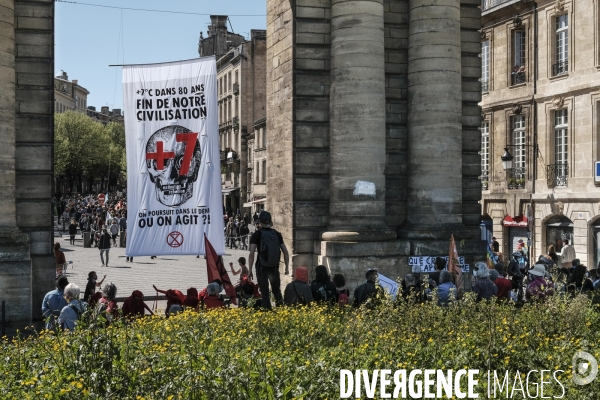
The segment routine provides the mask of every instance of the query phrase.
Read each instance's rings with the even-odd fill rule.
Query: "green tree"
[[[82,188],[83,176],[89,169],[89,165],[95,161],[98,155],[98,149],[102,144],[100,139],[103,128],[102,124],[96,121],[84,114],[72,111],[55,114],[55,176],[65,175],[72,190],[76,184],[76,190],[81,192]]]
[[[122,125],[115,123],[104,125],[84,114],[70,111],[55,115],[55,176],[65,175],[71,188],[75,187],[78,192],[82,192],[82,183],[85,179],[91,188],[97,179],[101,179],[101,189],[104,190],[108,185],[108,173],[113,180],[119,178],[126,170],[125,145],[125,131]]]

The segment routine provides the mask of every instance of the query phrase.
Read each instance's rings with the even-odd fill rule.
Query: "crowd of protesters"
[[[340,274],[330,275],[327,267],[321,265],[314,267],[312,281],[309,280],[309,269],[305,267],[295,267],[292,281],[288,283],[282,294],[280,287],[280,258],[283,254],[286,275],[289,270],[289,254],[280,233],[272,228],[271,215],[263,210],[257,217],[257,229],[249,238],[249,259],[239,257],[237,269],[231,262],[228,266],[233,277],[240,276],[235,283],[235,296],[226,296],[222,294],[229,283],[215,279],[200,291],[193,287],[188,288],[185,294],[177,289],[160,289],[153,285],[155,291],[164,295],[167,301],[165,312],[166,318],[186,310],[196,311],[230,307],[231,301],[239,307],[248,307],[268,310],[272,308],[271,294],[275,301],[275,307],[320,304],[359,307],[366,303],[376,305],[385,295],[383,288],[378,284],[378,270],[368,269],[365,273],[365,281],[354,290],[352,299],[344,276]],[[476,262],[472,270],[471,288],[475,301],[488,301],[494,299],[503,302],[542,302],[560,292],[570,295],[600,290],[600,279],[595,270],[588,271],[575,257],[568,266],[555,261],[551,254],[542,255],[534,265],[530,267],[525,247],[523,245],[505,265],[501,254],[496,252],[496,264],[492,266],[483,262]],[[102,286],[104,278],[99,282],[96,272],[90,271],[83,299],[79,299],[80,289],[64,276],[57,278],[57,288],[45,296],[42,307],[47,329],[73,329],[77,320],[86,313],[96,318],[102,314],[108,323],[120,318],[135,318],[156,312],[144,302],[144,293],[135,289],[120,308],[116,301],[117,287],[112,283]],[[462,288],[457,287],[455,277],[447,269],[445,259],[437,257],[433,271],[423,272],[420,266],[413,267],[411,273],[405,275],[400,283],[396,302],[413,302],[418,303],[435,301],[439,306],[446,306],[460,298]],[[55,247],[57,261],[64,261],[59,247]],[[498,250],[492,241],[490,249]],[[244,216],[238,220],[244,224]],[[256,271],[256,284],[253,276]]]

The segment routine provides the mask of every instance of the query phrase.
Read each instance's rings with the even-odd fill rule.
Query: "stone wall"
[[[10,332],[41,319],[41,304],[44,293],[53,287],[54,261],[52,254],[53,227],[51,202],[53,163],[53,129],[54,3],[50,0],[24,1],[0,0],[2,35],[0,39],[0,84],[1,88],[0,105],[2,124],[0,128],[0,138],[4,150],[1,165],[3,171],[2,192],[1,250],[0,267],[0,300],[5,300]]]

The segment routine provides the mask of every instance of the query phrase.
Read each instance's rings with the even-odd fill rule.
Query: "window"
[[[231,91],[232,87],[232,76],[231,72],[228,73],[229,79],[229,83],[228,90]]]
[[[524,169],[526,164],[526,151],[525,146],[526,142],[525,119],[524,115],[513,116],[513,143],[515,152],[514,157],[513,163],[513,167],[519,169]]]
[[[568,13],[555,18],[555,60],[556,62],[553,66],[553,76],[564,74],[568,72]]]
[[[267,142],[266,129],[264,126],[262,129],[261,127],[262,137],[262,147],[266,149],[267,145]]]
[[[481,54],[482,64],[482,76],[481,80],[482,86],[482,93],[487,93],[489,90],[489,60],[490,56],[489,51],[489,40],[485,40],[487,41],[482,42],[482,50]]]
[[[266,160],[263,160],[262,163],[262,171],[261,169],[262,177],[262,182],[266,182]]]
[[[511,79],[512,85],[515,85],[523,83],[526,81],[525,67],[526,59],[526,38],[525,31],[519,30],[514,31],[513,42],[513,60],[514,64],[513,69],[511,73]]]
[[[567,109],[555,111],[555,127],[554,131],[555,141],[555,164],[566,164],[568,159],[567,160],[568,150],[568,122]]]
[[[489,122],[483,122],[481,129],[482,138],[481,143],[481,160],[482,180],[483,190],[488,190],[489,162]]]
[[[259,181],[259,174],[260,170],[259,169],[259,165],[260,165],[258,161],[256,163],[254,179],[255,177],[255,183],[258,183]]]
[[[226,76],[225,74],[224,79],[225,92],[227,92],[227,74]]]

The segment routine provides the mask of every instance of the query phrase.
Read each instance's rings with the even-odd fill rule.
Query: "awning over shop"
[[[252,202],[247,202],[249,203],[244,203],[243,206],[243,208],[251,208],[252,206]]]
[[[266,202],[266,198],[262,198],[260,199],[255,200],[251,203],[256,204],[264,203]]]
[[[512,217],[508,215],[502,220],[502,225],[508,227],[520,227],[524,228],[528,227],[528,220],[526,216],[522,215],[516,217]]]
[[[237,188],[226,188],[222,189],[222,193],[225,195],[228,195],[233,192],[239,190],[239,187],[235,187]]]

